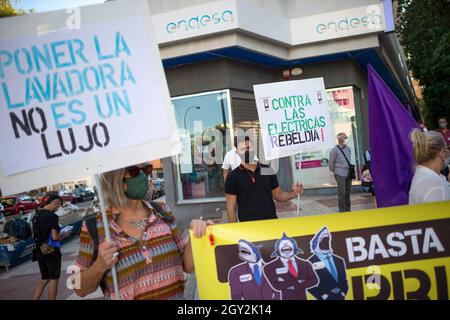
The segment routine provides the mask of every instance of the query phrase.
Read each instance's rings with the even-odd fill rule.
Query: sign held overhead
[[[270,160],[290,156],[301,152],[318,150],[333,145],[334,140],[332,134],[330,119],[327,102],[325,96],[323,78],[310,79],[263,84],[254,86],[255,97],[258,111],[263,141],[264,152],[266,159]]]
[[[0,28],[5,31],[0,38],[0,149],[9,151],[2,154],[0,161],[0,181],[3,193],[18,192],[41,186],[108,171],[136,163],[170,156],[179,152],[179,142],[176,134],[176,127],[168,89],[157,46],[152,31],[151,18],[147,2],[141,1],[130,3],[125,1],[83,7],[80,28],[67,29],[61,18],[67,12],[59,11],[4,19],[0,20]],[[36,29],[45,21],[61,21],[61,27],[52,32],[36,35]],[[109,13],[110,18],[103,17],[106,9]]]

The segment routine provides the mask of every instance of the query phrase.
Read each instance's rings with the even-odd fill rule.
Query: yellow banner
[[[449,299],[450,273],[450,201],[437,203],[403,206],[345,213],[216,225],[212,229],[214,244],[210,241],[209,234],[199,240],[191,236],[198,289],[200,299],[267,300],[341,300],[392,299],[396,300],[411,299]]]

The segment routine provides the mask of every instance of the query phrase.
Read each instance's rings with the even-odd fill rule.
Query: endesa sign
[[[186,32],[193,29],[197,29],[206,28],[211,25],[216,25],[222,23],[226,23],[233,22],[234,18],[234,14],[232,10],[225,10],[221,12],[217,12],[210,14],[205,14],[201,16],[197,15],[193,17],[189,18],[182,18],[176,21],[172,21],[167,24],[165,29],[168,33],[172,34],[176,32]]]
[[[216,1],[204,5],[187,8],[157,15],[152,17],[154,28],[156,31],[156,37],[159,44],[185,39],[193,37],[235,29],[238,27],[237,10],[236,1]]]

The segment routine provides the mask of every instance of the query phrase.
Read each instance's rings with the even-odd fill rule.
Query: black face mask
[[[255,153],[252,151],[247,151],[243,154],[239,154],[239,155],[241,159],[242,163],[248,164],[250,163],[254,163]]]

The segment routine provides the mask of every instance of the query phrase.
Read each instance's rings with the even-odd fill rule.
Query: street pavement
[[[34,292],[35,285],[40,278],[39,269],[37,263],[29,261],[4,273],[0,274],[0,300],[14,300],[31,299]],[[100,289],[86,297],[82,298],[78,297],[72,290],[67,288],[66,282],[69,275],[66,271],[68,267],[74,263],[77,255],[79,243],[79,238],[75,237],[62,246],[62,263],[61,278],[59,284],[58,299],[63,300],[102,299],[103,295]],[[307,216],[334,213],[338,211],[336,195],[311,195],[309,196],[303,196],[300,202],[300,212],[299,216]],[[371,195],[364,193],[352,193],[351,197],[352,207],[352,211],[369,209],[373,208]],[[296,201],[292,201],[287,203],[277,203],[277,213],[280,218],[296,217],[297,213]],[[186,275],[186,283],[185,298],[190,300],[196,298],[196,284],[195,275]],[[44,292],[43,299],[46,299],[46,292]]]

